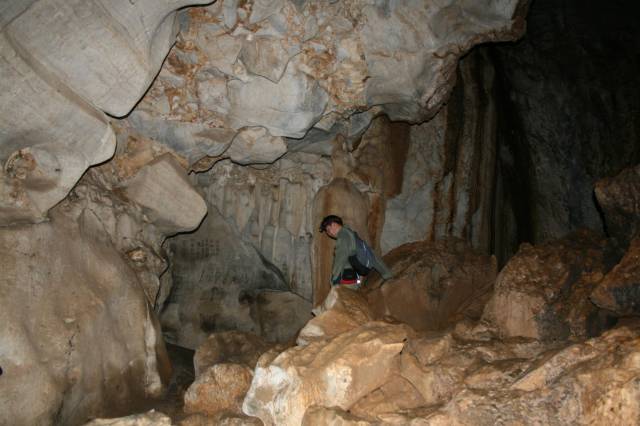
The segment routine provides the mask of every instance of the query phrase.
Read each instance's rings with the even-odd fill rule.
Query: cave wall
[[[640,65],[640,41],[636,32],[638,3],[631,1],[596,2],[537,0],[532,3],[528,17],[527,36],[518,42],[487,47],[495,64],[498,83],[499,126],[498,137],[498,169],[495,248],[502,262],[511,255],[522,241],[537,243],[557,238],[580,227],[587,227],[601,232],[605,229],[593,193],[594,184],[600,178],[614,175],[624,168],[640,162],[640,114],[640,84],[636,75]]]

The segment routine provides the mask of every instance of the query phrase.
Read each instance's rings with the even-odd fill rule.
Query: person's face
[[[325,229],[326,234],[330,237],[334,239],[336,239],[338,233],[341,227],[340,225],[334,222],[334,223],[329,224]]]

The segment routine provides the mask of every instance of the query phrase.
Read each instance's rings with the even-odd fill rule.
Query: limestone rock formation
[[[640,238],[637,237],[632,240],[626,253],[620,262],[611,271],[606,274],[604,278],[597,286],[591,295],[591,300],[600,307],[621,316],[640,314]]]
[[[353,330],[373,320],[374,316],[364,296],[359,293],[352,290],[335,286],[331,290],[322,305],[314,309],[315,318],[311,319],[300,331],[297,338],[297,344],[302,346],[316,340],[321,340],[330,339],[342,333]]]
[[[595,195],[604,214],[607,232],[621,244],[625,247],[640,231],[640,166],[626,169],[614,177],[605,178],[597,182],[595,186]]]
[[[196,4],[204,1],[145,1],[141,2],[113,1],[106,5],[97,1],[81,1],[39,0],[13,2],[0,7],[0,49],[2,81],[0,87],[0,159],[5,165],[0,181],[0,222],[4,225],[19,222],[42,221],[49,209],[63,199],[89,166],[105,161],[112,156],[115,148],[114,133],[104,112],[118,117],[127,114],[147,90],[173,42],[177,30],[174,11],[187,4]]]
[[[464,318],[480,318],[485,304],[490,298],[497,271],[495,258],[479,254],[472,250],[461,240],[449,239],[434,243],[426,242],[408,243],[393,250],[385,256],[385,261],[393,271],[395,277],[381,285],[382,277],[372,278],[367,281],[368,292],[367,297],[373,312],[379,318],[390,316],[411,326],[417,330],[440,330],[452,325]]]
[[[605,239],[589,231],[582,231],[570,235],[563,239],[537,246],[523,244],[518,252],[501,271],[496,281],[494,293],[483,314],[483,319],[494,325],[502,337],[525,337],[546,340],[560,340],[580,338],[596,335],[607,327],[606,313],[602,312],[589,300],[589,296],[596,286],[617,261],[617,252]]]
[[[168,377],[169,366],[159,326],[136,273],[112,244],[98,240],[59,210],[48,223],[5,229],[0,234],[0,262],[3,273],[0,282],[1,321],[4,325],[0,331],[0,355],[3,373],[0,385],[0,424],[78,424],[91,417],[127,411],[133,402],[159,396]]]
[[[197,348],[193,359],[196,378],[213,365],[220,363],[229,363],[245,365],[252,369],[254,369],[259,357],[273,346],[255,334],[236,331],[229,331],[227,332],[213,333]]]
[[[238,414],[225,412],[226,413],[220,413],[213,416],[207,416],[200,414],[191,415],[180,421],[176,426],[264,426],[261,420],[257,418]]]
[[[72,191],[70,196],[52,210],[50,222],[5,228],[1,233],[0,264],[6,273],[0,283],[3,321],[8,326],[0,336],[5,354],[2,395],[14,395],[11,399],[0,398],[1,412],[14,424],[54,423],[77,424],[90,416],[119,414],[144,399],[158,396],[162,392],[169,368],[159,324],[152,309],[159,290],[159,275],[166,267],[166,261],[160,256],[163,239],[179,230],[196,228],[205,212],[192,207],[204,205],[202,199],[174,166],[167,174],[157,172],[155,181],[146,183],[149,187],[180,192],[180,197],[169,196],[164,203],[164,222],[149,213],[149,209],[124,195],[123,185],[143,174],[145,167],[168,161],[165,150],[147,139],[132,140],[122,144],[116,160],[89,171]],[[191,216],[176,218],[175,211],[192,208]]]
[[[243,410],[246,414],[258,417],[267,425],[299,425],[307,408],[315,404],[329,407],[336,406],[347,409],[363,396],[373,391],[388,381],[396,363],[397,357],[404,345],[408,330],[405,326],[376,322],[371,322],[354,330],[343,333],[327,341],[317,341],[304,346],[296,346],[285,351],[270,362],[260,361],[255,371],[253,381],[243,404]]]
[[[184,410],[188,413],[202,413],[208,415],[213,415],[223,412],[229,412],[241,414],[241,406],[252,379],[252,370],[245,365],[229,363],[219,363],[209,367],[206,371],[199,375],[187,391],[184,397]]]
[[[139,414],[118,418],[113,418],[95,419],[85,424],[85,426],[172,426],[173,424],[170,417],[169,417],[159,412],[152,410],[146,413]]]
[[[491,232],[503,232],[498,225],[494,231],[491,220],[495,191],[497,105],[494,100],[496,87],[495,71],[486,50],[476,49],[460,61],[457,73],[457,82],[446,105],[430,121],[410,127],[405,165],[400,170],[400,187],[395,194],[389,194],[384,214],[384,226],[382,230],[380,245],[383,254],[405,243],[417,241],[433,241],[449,237],[455,237],[468,241],[473,248],[483,254],[490,254]],[[392,141],[394,151],[400,149],[396,141]],[[502,247],[494,247],[497,253]]]
[[[309,318],[311,307],[309,302],[291,292],[280,271],[267,261],[255,247],[238,237],[233,224],[228,222],[214,206],[209,205],[209,214],[195,233],[176,236],[170,242],[170,258],[172,263],[170,293],[162,308],[161,318],[166,337],[176,344],[193,349],[197,348],[212,332],[234,330],[257,333],[269,341],[285,341],[293,337]],[[268,316],[268,311],[277,314]]]
[[[345,135],[361,133],[367,127],[349,119],[350,115],[374,108],[377,112],[365,118],[365,122],[381,112],[396,120],[420,122],[434,114],[445,100],[455,80],[455,70],[458,58],[477,43],[517,38],[523,31],[524,2],[512,0],[499,5],[489,2],[478,4],[463,1],[450,5],[416,1],[386,5],[351,0],[340,2],[297,2],[284,0],[275,2],[217,2],[207,7],[187,10],[183,17],[183,30],[158,79],[130,120],[139,129],[152,130],[160,120],[172,122],[170,126],[162,125],[156,137],[194,162],[203,156],[219,156],[230,145],[233,135],[244,128],[262,128],[275,137],[303,138],[311,128],[330,133],[334,126],[346,129]]]
[[[561,8],[556,0],[536,0],[531,3],[527,17],[527,34],[520,43],[487,46],[496,71],[496,80],[501,82],[495,93],[498,117],[498,160],[496,198],[499,202],[497,223],[504,232],[497,234],[496,245],[512,249],[502,254],[496,253],[501,265],[517,250],[519,243],[524,241],[537,244],[561,238],[568,233],[584,227],[603,232],[602,215],[593,196],[594,185],[602,178],[614,176],[624,169],[640,163],[640,145],[632,142],[640,139],[640,115],[633,112],[640,110],[640,84],[635,77],[640,63],[634,55],[640,48],[640,38],[635,35],[636,19],[624,11],[635,7],[634,3],[600,4],[586,9],[581,1],[569,0]]]

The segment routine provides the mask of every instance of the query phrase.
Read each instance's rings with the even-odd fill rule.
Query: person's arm
[[[350,251],[349,236],[348,232],[345,230],[341,230],[337,236],[336,244],[335,246],[331,280],[333,284],[339,279],[345,265],[348,261],[349,251]]]

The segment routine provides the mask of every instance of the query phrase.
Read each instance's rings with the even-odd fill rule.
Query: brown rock
[[[388,382],[368,395],[365,396],[349,409],[350,413],[356,416],[373,421],[378,420],[380,415],[411,409],[427,405],[422,396],[412,384],[401,376],[395,376]]]
[[[410,331],[406,326],[377,322],[371,322],[356,329],[339,335],[328,341],[321,340],[312,342],[305,346],[293,347],[280,354],[269,365],[262,365],[262,359],[255,371],[255,376],[243,405],[243,413],[259,417],[266,425],[299,425],[308,407],[315,405],[348,409],[361,398],[388,382],[397,364],[397,355],[402,351],[406,337]]]
[[[358,417],[336,407],[329,408],[320,406],[313,406],[306,411],[302,421],[303,426],[329,425],[344,426],[368,426],[374,424],[366,420]]]
[[[623,245],[627,245],[640,231],[640,165],[626,169],[614,177],[604,178],[596,183],[595,188],[595,195],[600,206],[604,214],[608,233]]]
[[[208,416],[201,414],[193,414],[182,420],[178,425],[181,426],[262,426],[263,424],[261,420],[257,418],[238,414],[225,412],[212,416]]]
[[[85,424],[85,426],[172,426],[173,423],[169,417],[162,413],[151,409],[149,412],[118,418],[107,418],[95,419]]]
[[[195,376],[198,377],[210,367],[216,364],[225,363],[241,364],[253,369],[261,355],[273,346],[258,336],[252,333],[237,331],[229,331],[212,334],[200,345],[196,351],[193,359],[195,372]]]
[[[211,367],[198,377],[185,394],[185,413],[201,413],[212,415],[225,411],[242,414],[241,405],[252,379],[252,371],[248,367],[239,364],[221,363]]]
[[[496,282],[494,293],[483,314],[483,319],[494,326],[501,337],[526,337],[547,341],[573,339],[596,335],[607,326],[606,317],[587,299],[595,287],[612,265],[612,249],[604,239],[588,231],[579,231],[559,240],[534,247],[524,243],[518,252],[507,264],[500,273]]]
[[[632,240],[626,253],[620,263],[613,268],[596,288],[591,295],[591,300],[597,305],[602,308],[613,312],[619,315],[636,315],[640,314],[640,236]]]
[[[354,329],[372,320],[373,316],[366,299],[358,292],[349,289],[338,287],[333,287],[323,303],[323,304],[314,310],[317,316],[311,320],[303,327],[298,336],[297,341],[297,345],[305,345],[314,340],[331,338],[343,333]]]
[[[447,240],[434,243],[426,242],[409,243],[395,249],[385,256],[385,261],[393,271],[395,277],[381,285],[381,278],[374,279],[366,284],[373,289],[366,295],[375,314],[379,317],[387,315],[410,325],[417,330],[441,330],[466,317],[479,318],[485,303],[490,298],[490,292],[497,273],[497,266],[494,258],[477,254],[460,240]]]

